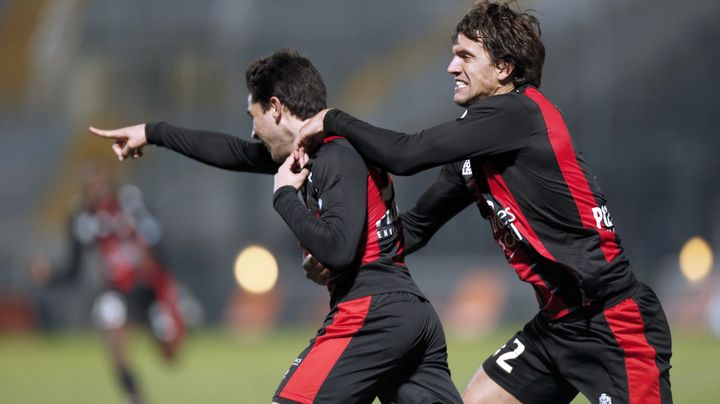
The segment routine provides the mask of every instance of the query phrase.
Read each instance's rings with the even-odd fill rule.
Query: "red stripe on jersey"
[[[533,248],[545,257],[551,260],[556,261],[550,252],[544,246],[526,218],[520,209],[519,205],[512,195],[508,187],[496,169],[489,162],[484,164],[482,168],[489,186],[492,196],[506,209],[515,216],[516,220],[513,222],[519,230],[522,236],[528,239]]]
[[[311,349],[299,365],[278,396],[304,404],[309,404],[313,402],[321,386],[336,363],[354,336],[363,325],[367,316],[372,296],[368,296],[338,304],[338,311],[333,317],[332,323],[325,328],[325,333],[317,337]]]
[[[329,143],[329,142],[337,139],[341,139],[344,137],[342,136],[329,136],[323,139],[323,143]]]
[[[546,126],[550,143],[556,157],[562,175],[569,189],[584,227],[596,230],[599,234],[601,241],[600,246],[608,263],[621,253],[614,232],[602,228],[597,229],[592,208],[597,207],[597,203],[586,178],[579,164],[566,126],[559,111],[536,88],[528,87],[524,94],[536,103],[541,110]]]
[[[387,211],[387,208],[383,200],[381,192],[378,186],[375,172],[371,168],[368,172],[367,201],[367,207],[366,244],[361,264],[363,265],[380,259],[380,252],[379,239],[377,231],[377,222],[380,221]]]
[[[638,306],[632,299],[628,299],[604,311],[604,315],[619,346],[624,352],[628,386],[629,403],[661,403],[659,377],[660,372],[656,365],[656,351],[647,341],[644,331],[644,322]]]
[[[530,225],[500,174],[490,163],[485,163],[482,168],[489,186],[492,196],[510,213],[515,216],[515,220],[510,223],[515,225],[522,236],[526,238],[532,247],[542,255],[550,260],[557,261],[542,243],[537,235]],[[548,286],[537,273],[533,272],[530,264],[530,260],[522,249],[518,248],[508,255],[508,263],[514,268],[520,279],[534,285],[536,290],[540,295],[544,304],[543,309],[547,311],[551,318],[558,318],[566,315],[569,311],[565,303],[559,295],[553,294]]]
[[[526,251],[518,248],[508,260],[509,264],[513,267],[521,280],[530,283],[535,286],[536,293],[540,295],[539,299],[543,305],[541,309],[548,315],[550,319],[554,319],[561,318],[570,312],[563,299],[558,295],[552,293],[548,286],[538,274],[532,271],[529,258]]]

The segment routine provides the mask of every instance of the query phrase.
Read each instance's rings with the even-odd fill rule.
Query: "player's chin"
[[[454,103],[458,105],[459,106],[466,108],[470,103],[470,101],[469,97],[463,95],[455,94],[453,98]]]
[[[266,147],[271,157],[274,162],[282,164],[285,160],[287,156],[281,156],[279,152],[272,150],[274,149],[266,145]]]
[[[468,101],[470,97],[465,89],[466,88],[456,88],[453,94],[453,101],[457,104],[461,106],[464,106]]]

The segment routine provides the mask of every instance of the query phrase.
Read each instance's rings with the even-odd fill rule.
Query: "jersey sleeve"
[[[149,144],[160,146],[177,152],[193,159],[212,166],[233,171],[273,174],[277,171],[279,164],[274,162],[268,150],[262,143],[247,141],[234,136],[210,131],[188,129],[168,124],[163,122],[146,124],[146,136]]]
[[[462,177],[458,171],[455,164],[446,164],[442,169],[439,175],[436,179],[419,198],[413,208],[401,214],[401,218],[405,245],[405,252],[409,254],[423,247],[439,229],[444,224],[474,201],[474,197],[465,185]]]
[[[339,110],[330,110],[323,121],[326,134],[344,136],[369,163],[397,175],[409,175],[426,169],[462,159],[481,156],[489,156],[519,149],[528,144],[532,131],[531,119],[523,104],[514,94],[489,97],[472,104],[464,117],[429,128],[415,134],[406,134],[376,127],[355,118]]]
[[[299,241],[315,258],[333,271],[340,270],[353,264],[357,260],[358,248],[365,226],[367,199],[367,168],[362,159],[349,147],[340,147],[328,144],[323,146],[314,161],[306,187],[313,187],[318,195],[319,211],[317,215],[309,210],[300,200],[295,189],[290,186],[279,188],[274,195],[274,207],[288,225]],[[333,148],[327,151],[322,148]]]

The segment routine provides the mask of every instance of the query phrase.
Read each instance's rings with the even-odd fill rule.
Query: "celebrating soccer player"
[[[669,377],[671,350],[670,330],[658,298],[649,287],[635,279],[610,216],[606,200],[587,162],[575,149],[561,113],[539,90],[545,54],[536,17],[512,10],[507,4],[485,1],[479,2],[458,22],[453,38],[453,56],[447,70],[455,78],[454,103],[467,108],[461,118],[409,135],[374,127],[336,109],[319,112],[302,130],[295,144],[310,148],[325,136],[343,135],[369,163],[395,174],[409,174],[444,164],[440,176],[421,197],[414,208],[402,215],[407,253],[422,247],[440,226],[474,201],[483,217],[490,221],[492,233],[518,277],[533,286],[541,311],[484,362],[467,387],[463,397],[466,403],[568,403],[581,391],[591,402],[668,403],[672,401]]]
[[[415,284],[404,262],[404,249],[391,179],[386,173],[366,164],[345,139],[337,136],[327,138],[311,157],[293,150],[293,141],[306,121],[325,107],[325,87],[319,73],[307,59],[292,51],[280,51],[252,62],[245,73],[249,94],[247,111],[253,121],[252,136],[263,143],[248,142],[228,135],[183,129],[166,124],[139,125],[110,131],[92,130],[97,134],[117,140],[113,148],[121,159],[141,156],[142,147],[147,143],[163,146],[212,165],[239,171],[275,173],[274,206],[304,247],[329,269],[330,311],[318,333],[293,363],[280,384],[273,399],[276,403],[371,403],[376,396],[383,402],[461,403],[461,398],[450,378],[444,333],[434,309]],[[304,196],[302,202],[297,195],[299,188]]]

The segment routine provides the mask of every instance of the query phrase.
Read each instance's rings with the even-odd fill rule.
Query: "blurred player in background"
[[[443,224],[474,201],[491,226],[492,234],[519,278],[533,286],[541,312],[486,361],[470,382],[464,394],[465,403],[568,403],[581,391],[593,403],[672,403],[669,375],[671,351],[670,330],[658,298],[650,288],[635,279],[608,212],[606,199],[582,154],[576,152],[560,112],[539,90],[545,54],[536,17],[513,11],[506,3],[478,2],[458,23],[453,38],[453,57],[447,70],[455,79],[454,102],[467,109],[461,118],[409,135],[374,127],[338,110],[323,110],[302,129],[296,145],[308,148],[326,136],[343,135],[369,163],[396,174],[410,174],[443,164],[440,176],[420,198],[415,207],[401,216],[408,253],[422,247]]]
[[[310,61],[293,51],[279,51],[251,63],[245,74],[249,93],[247,111],[253,121],[252,136],[263,143],[251,143],[229,135],[184,129],[165,124],[138,125],[110,131],[91,129],[96,134],[115,139],[114,150],[120,158],[139,157],[146,143],[163,146],[214,166],[240,171],[275,173],[274,206],[307,251],[327,266],[331,309],[322,327],[286,373],[272,400],[278,403],[371,403],[376,396],[383,402],[412,403],[461,403],[461,398],[450,377],[444,332],[434,309],[415,284],[404,263],[402,234],[397,217],[392,181],[386,173],[368,166],[345,140],[339,137],[328,138],[310,159],[302,153],[292,153],[294,139],[306,120],[324,108],[326,93],[322,78]],[[297,197],[298,189],[302,189],[302,200]],[[314,262],[306,256],[306,263]]]
[[[69,221],[69,237],[70,242],[69,261],[63,268],[53,271],[47,259],[38,253],[31,261],[30,271],[36,281],[48,287],[71,282],[78,278],[79,270],[86,264],[98,270],[105,288],[95,300],[92,309],[93,323],[102,331],[111,354],[112,363],[118,374],[122,387],[130,402],[137,404],[144,402],[136,378],[130,366],[126,352],[127,331],[131,319],[140,324],[148,326],[165,359],[171,360],[175,358],[185,333],[185,326],[179,306],[176,287],[172,277],[154,257],[151,248],[160,238],[160,226],[146,209],[139,189],[131,184],[116,189],[113,185],[106,167],[98,163],[90,163],[82,173],[82,194]]]

